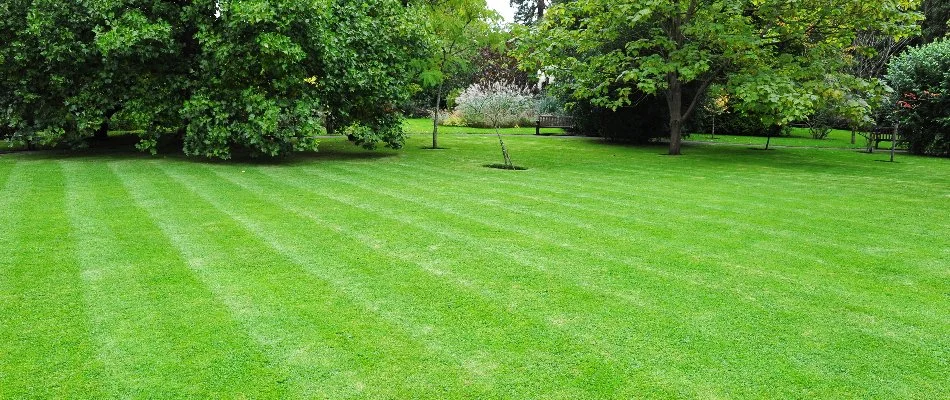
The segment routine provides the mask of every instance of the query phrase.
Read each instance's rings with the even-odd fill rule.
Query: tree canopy
[[[613,109],[632,104],[646,96],[663,96],[669,112],[670,154],[679,154],[682,128],[710,86],[717,86],[737,111],[756,114],[774,124],[783,124],[808,116],[824,98],[836,98],[857,103],[867,102],[852,93],[874,91],[877,82],[853,76],[844,68],[861,48],[855,45],[855,37],[859,32],[872,31],[894,37],[903,37],[913,33],[920,16],[915,10],[918,5],[914,0],[887,0],[880,2],[807,0],[792,2],[777,0],[578,0],[553,6],[537,26],[524,33],[517,53],[526,68],[543,68],[571,97],[590,100],[595,104]]]
[[[410,82],[418,73],[412,61],[426,56],[419,12],[397,0],[205,0],[190,2],[163,0],[107,0],[92,2],[76,0],[13,0],[0,5],[4,19],[0,25],[0,125],[5,132],[33,141],[80,143],[95,134],[118,112],[142,129],[140,148],[155,151],[162,140],[181,141],[187,155],[229,159],[236,150],[254,155],[278,156],[316,147],[315,137],[326,129],[347,133],[355,143],[370,147],[383,143],[394,148],[402,146],[401,118],[394,107],[410,95]]]
[[[500,44],[501,40],[497,26],[500,17],[497,13],[487,7],[485,0],[417,0],[417,4],[423,9],[426,17],[425,31],[429,39],[429,56],[425,61],[425,67],[420,76],[422,85],[435,88],[432,111],[433,119],[432,148],[438,148],[439,111],[446,89],[445,85],[452,77],[473,70],[473,62],[479,54],[480,50]]]

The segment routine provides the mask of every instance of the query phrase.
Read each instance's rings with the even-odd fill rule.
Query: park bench
[[[539,115],[536,121],[536,135],[541,135],[541,128],[556,128],[571,129],[576,128],[572,117],[566,116],[551,115],[543,114],[544,115]]]
[[[875,149],[879,149],[880,142],[892,142],[894,139],[894,127],[879,127],[874,129],[871,133],[870,139],[873,143]],[[900,141],[899,137],[897,141]]]

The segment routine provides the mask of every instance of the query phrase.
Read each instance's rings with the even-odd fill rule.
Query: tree
[[[553,5],[567,2],[573,0],[509,0],[509,4],[515,8],[514,21],[526,25],[532,25],[540,21],[545,15],[547,10]]]
[[[533,97],[528,90],[510,83],[496,82],[486,85],[474,84],[461,93],[457,101],[459,109],[468,115],[477,115],[481,125],[494,129],[502,151],[505,169],[517,169],[511,160],[510,155],[499,129],[503,124],[516,122],[533,111],[536,105]]]
[[[381,142],[395,148],[402,145],[401,118],[394,107],[407,97],[414,72],[410,61],[424,57],[417,14],[398,0],[318,0],[306,2],[286,0],[205,0],[185,2],[170,0],[15,0],[3,3],[5,20],[2,24],[0,50],[4,60],[0,85],[13,90],[0,98],[0,122],[11,130],[49,137],[51,141],[82,140],[101,132],[111,116],[118,112],[144,130],[138,147],[155,152],[161,140],[181,141],[186,155],[229,159],[236,151],[254,156],[279,156],[316,147],[315,136],[327,127],[348,132],[352,141],[370,148]]]
[[[0,3],[0,68],[0,135],[29,144],[64,142],[78,144],[84,136],[91,136],[98,126],[101,114],[99,107],[87,107],[87,103],[99,101],[93,93],[102,83],[100,73],[102,63],[93,40],[96,22],[79,2],[56,0],[8,0]]]
[[[844,78],[847,55],[857,50],[852,46],[856,33],[869,28],[898,38],[912,34],[920,17],[913,9],[917,4],[909,0],[888,0],[872,3],[854,0],[829,3],[824,0],[807,0],[792,2],[781,0],[579,0],[553,6],[538,26],[524,34],[518,54],[526,68],[543,68],[550,76],[569,76],[574,85],[572,97],[590,99],[595,104],[615,109],[632,103],[639,93],[662,95],[669,111],[670,154],[680,154],[683,123],[693,114],[709,86],[714,83],[721,85],[731,97],[735,109],[763,116],[767,123],[782,125],[809,115],[821,95],[837,95],[866,85],[865,80]]]
[[[944,39],[925,45],[911,48],[906,52],[892,60],[888,67],[887,76],[888,81],[895,91],[892,111],[903,137],[907,140],[911,152],[919,154],[929,154],[943,156],[950,156],[950,77],[947,73],[950,69],[950,39]]]
[[[925,17],[921,27],[922,29],[920,39],[920,44],[925,44],[930,43],[945,37],[950,33],[950,0],[922,0],[921,9]]]
[[[515,8],[515,13],[514,18],[516,22],[528,25],[534,24],[542,19],[544,15],[550,0],[510,0],[510,5]]]
[[[426,64],[426,68],[422,75],[423,84],[436,87],[432,110],[433,120],[432,149],[438,148],[439,113],[446,88],[445,84],[451,76],[472,68],[472,60],[478,56],[480,50],[486,47],[491,47],[498,44],[500,37],[495,26],[499,17],[496,12],[489,10],[484,0],[421,0],[420,4],[426,11],[427,21],[426,25],[430,43],[429,48],[431,54]]]

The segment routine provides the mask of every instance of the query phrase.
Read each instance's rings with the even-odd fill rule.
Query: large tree
[[[469,71],[473,68],[473,60],[477,58],[481,49],[497,45],[500,38],[496,25],[500,18],[497,13],[487,8],[485,0],[418,0],[418,5],[424,10],[426,17],[426,31],[429,37],[429,56],[426,61],[424,70],[421,76],[423,85],[435,87],[432,112],[433,117],[432,148],[438,148],[439,111],[446,89],[446,84],[453,76]]]
[[[807,117],[823,97],[845,97],[852,90],[868,90],[874,84],[847,73],[845,65],[856,51],[855,36],[866,29],[897,37],[913,33],[919,17],[915,0],[885,0],[880,2],[811,0],[794,1],[771,0],[578,0],[551,7],[542,22],[524,36],[519,53],[526,66],[542,68],[548,73],[572,84],[572,97],[592,100],[594,104],[615,109],[633,103],[642,94],[659,94],[664,99],[669,113],[670,154],[679,154],[684,122],[693,114],[709,85],[718,84],[730,96],[732,108],[768,118],[770,123],[781,124]]]
[[[170,0],[13,0],[2,5],[6,21],[0,23],[0,73],[4,95],[0,95],[0,124],[8,130],[57,139],[86,138],[103,131],[103,125],[117,111],[143,129],[140,147],[154,151],[159,141],[169,138],[183,141],[186,154],[214,158],[229,158],[236,151],[253,155],[281,156],[296,150],[313,149],[324,124],[348,134],[353,141],[368,147],[381,143],[398,148],[404,141],[396,105],[406,99],[414,72],[410,62],[424,57],[419,17],[399,0],[199,0],[186,2]]]
[[[97,22],[78,1],[54,0],[10,0],[0,2],[0,95],[0,135],[28,143],[65,141],[78,142],[83,134],[92,135],[96,128],[100,107],[86,107],[85,103],[98,100],[93,92],[101,83],[100,75],[103,65],[93,40],[95,36],[93,29]]]

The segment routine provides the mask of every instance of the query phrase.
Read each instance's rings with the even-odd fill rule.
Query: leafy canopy
[[[691,115],[708,86],[718,85],[730,98],[735,110],[762,116],[768,123],[783,124],[808,116],[823,96],[847,97],[849,92],[873,90],[875,84],[849,75],[843,69],[855,51],[854,38],[858,32],[872,30],[894,36],[905,36],[914,32],[919,16],[914,10],[918,3],[914,0],[885,0],[881,2],[809,0],[794,1],[776,0],[579,0],[553,6],[537,27],[522,32],[518,55],[526,68],[542,68],[550,75],[555,76],[570,96],[613,109],[633,104],[645,95],[663,95],[670,110],[671,130],[675,130]]]
[[[153,151],[166,139],[182,141],[187,155],[228,159],[236,150],[254,155],[278,156],[316,147],[315,137],[327,128],[352,133],[351,140],[370,148],[380,143],[399,148],[403,142],[400,118],[394,107],[408,97],[415,72],[411,61],[426,57],[419,13],[397,0],[201,0],[186,2],[167,0],[14,0],[0,4],[5,18],[0,24],[0,130],[31,140],[43,138],[51,142],[79,142],[93,135],[117,113],[143,130],[140,148]]]

